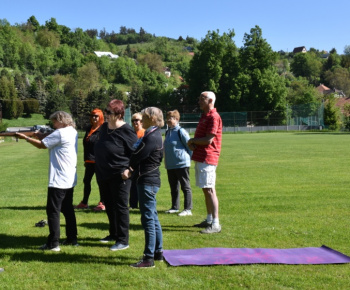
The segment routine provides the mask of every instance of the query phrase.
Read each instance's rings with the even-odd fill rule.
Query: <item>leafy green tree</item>
[[[40,45],[43,47],[50,47],[57,48],[60,44],[60,40],[58,35],[54,32],[47,29],[42,29],[44,30],[40,30],[37,35],[37,39],[36,39],[39,45]]]
[[[17,90],[17,95],[19,99],[24,100],[28,98],[29,97],[28,88],[30,84],[28,79],[25,74],[16,73],[14,78],[15,86]]]
[[[350,54],[344,54],[346,55],[342,55],[341,58],[341,63],[342,67],[349,69],[350,69]]]
[[[20,59],[19,50],[21,45],[21,41],[17,32],[17,28],[11,27],[9,23],[4,20],[0,27],[0,63],[5,67],[9,67],[15,69],[17,68]]]
[[[323,65],[323,71],[331,70],[337,67],[340,67],[341,63],[341,57],[335,52],[329,54],[328,58],[327,59]]]
[[[112,73],[115,77],[114,82],[117,83],[126,84],[130,84],[131,82],[135,77],[137,73],[137,66],[134,60],[130,58],[126,57],[120,57],[115,60],[111,66]]]
[[[199,95],[203,91],[210,90],[217,93],[220,88],[220,81],[223,75],[226,76],[226,72],[223,72],[223,62],[232,62],[232,60],[223,58],[228,55],[227,54],[235,51],[236,47],[232,39],[234,36],[234,32],[224,33],[221,37],[219,34],[219,30],[210,32],[206,36],[200,43],[195,54],[190,63],[190,67],[186,79],[188,80],[189,88],[189,95],[193,98],[186,100],[189,106],[197,104]],[[217,106],[220,102],[220,97],[218,96]],[[228,77],[234,78],[228,74]]]
[[[31,115],[35,113],[39,113],[39,101],[35,99],[34,99],[29,98],[23,101],[22,101],[24,108],[24,114],[26,117],[30,117]]]
[[[145,89],[142,84],[141,82],[134,82],[132,85],[131,91],[128,96],[129,100],[128,104],[130,107],[131,112],[136,113],[136,112],[140,112],[144,107],[143,98]]]
[[[91,38],[96,38],[98,34],[98,33],[97,29],[88,29],[84,32]]]
[[[97,67],[95,63],[91,62],[90,62],[78,69],[77,74],[77,88],[86,92],[90,92],[98,88],[99,88],[100,84],[99,79],[100,79],[100,75]]]
[[[330,95],[328,99],[325,104],[324,111],[324,122],[327,127],[331,130],[339,130],[341,126],[340,115],[340,109],[334,105],[336,102],[334,96]]]
[[[18,107],[19,103],[17,101],[17,95],[16,88],[15,88],[13,80],[4,75],[0,77],[0,100],[2,100],[2,104],[3,118],[9,119],[18,118],[21,112],[20,113],[20,108]]]
[[[315,53],[310,52],[308,53],[297,53],[293,58],[293,60],[291,64],[291,70],[296,77],[300,77],[299,76],[307,78],[310,83],[314,85],[318,85],[320,81],[320,75],[322,67],[322,63],[320,59]]]
[[[158,54],[152,53],[148,53],[138,57],[138,61],[139,63],[147,65],[151,71],[155,71],[159,73],[163,73],[164,69],[164,67],[161,56]]]
[[[36,60],[37,66],[41,73],[46,76],[56,71],[56,67],[57,63],[55,61],[55,51],[53,48],[47,47],[43,47],[45,48],[39,48],[37,51],[37,55]]]
[[[249,111],[269,111],[276,112],[274,117],[282,119],[285,115],[286,96],[287,92],[285,84],[284,78],[278,75],[275,65],[274,65],[277,58],[277,53],[273,52],[270,46],[262,36],[262,32],[260,27],[256,26],[250,30],[250,34],[245,34],[244,39],[244,45],[240,50],[239,58],[240,66],[240,72],[237,79],[238,93],[240,108]]]
[[[47,119],[49,119],[50,115],[56,111],[60,110],[69,111],[69,107],[67,103],[67,100],[64,94],[60,91],[56,91],[47,96],[46,102],[44,110],[44,117]]]
[[[331,88],[335,88],[341,90],[342,89],[346,96],[350,96],[350,72],[348,69],[340,67],[334,68],[336,69],[326,71],[324,76],[326,81]]]
[[[119,33],[122,35],[126,35],[127,34],[127,30],[126,26],[121,26],[120,29]]]
[[[31,44],[27,42],[24,42],[19,48],[19,54],[20,58],[18,62],[20,68],[23,70],[35,71],[37,69],[36,56],[36,51],[35,47]]]
[[[32,27],[33,31],[37,31],[40,27],[40,25],[38,21],[35,17],[36,16],[31,16],[27,21]]]
[[[306,79],[302,78],[296,78],[289,84],[288,89],[287,100],[289,107],[293,107],[293,113],[292,117],[302,117],[311,115],[317,112],[323,97],[323,94],[319,92],[314,86],[310,85]]]
[[[319,92],[317,90],[314,86],[310,85],[306,79],[302,78],[297,78],[292,81],[288,87],[287,101],[289,105],[296,105],[314,103],[320,103],[322,100],[323,95]]]
[[[67,44],[63,44],[56,50],[56,54],[55,59],[56,60],[58,69],[59,69],[59,73],[64,74],[76,74],[78,69],[78,68],[82,66],[83,58],[82,54],[75,48],[73,47],[68,46]]]

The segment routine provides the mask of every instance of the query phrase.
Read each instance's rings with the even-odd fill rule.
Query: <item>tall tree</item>
[[[287,91],[283,77],[279,76],[274,65],[278,55],[273,51],[268,43],[262,36],[262,31],[259,26],[256,26],[250,30],[250,34],[245,34],[244,39],[244,45],[240,50],[239,58],[240,62],[240,72],[237,80],[240,100],[239,100],[241,108],[248,111],[275,111],[277,115],[282,118],[285,114],[286,95]]]
[[[202,91],[210,90],[216,93],[227,93],[220,89],[220,83],[224,86],[234,79],[235,72],[231,71],[237,69],[236,60],[236,53],[237,49],[233,40],[234,32],[230,31],[220,36],[218,30],[216,31],[209,32],[206,36],[200,43],[190,63],[190,67],[186,79],[188,80],[189,88],[189,96],[192,97],[187,99],[188,105],[192,106],[197,104],[199,95]],[[227,107],[231,104],[225,102],[221,103],[219,94],[218,96],[216,105],[224,107],[224,103]],[[233,64],[232,66],[226,64]]]

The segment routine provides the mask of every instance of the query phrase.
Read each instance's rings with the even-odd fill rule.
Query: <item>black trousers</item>
[[[131,184],[131,180],[122,180],[120,173],[107,180],[98,180],[99,185],[101,193],[105,203],[106,211],[108,217],[109,223],[109,234],[117,240],[115,241],[123,244],[128,245],[129,241],[129,210],[128,205],[129,199],[129,195]]]
[[[172,201],[172,209],[179,209],[180,207],[179,187],[181,184],[181,190],[183,191],[184,195],[184,209],[188,210],[192,209],[192,192],[190,184],[189,173],[189,166],[184,168],[173,169],[167,170],[167,172],[169,185],[170,185]]]
[[[55,247],[59,245],[60,231],[60,212],[62,212],[65,218],[66,224],[66,235],[68,240],[73,240],[77,239],[77,231],[76,218],[74,209],[73,204],[73,196],[74,188],[66,189],[62,189],[49,187],[48,190],[47,203],[46,210],[48,219],[49,233],[47,245],[51,248]]]
[[[88,204],[89,197],[91,193],[91,182],[93,177],[95,173],[95,164],[93,163],[85,163],[85,172],[83,181],[84,185],[84,194],[82,202],[85,204]],[[103,200],[100,192],[100,202],[103,202]]]
[[[131,178],[132,183],[131,186],[130,193],[129,204],[131,208],[138,208],[138,198],[137,183],[138,171],[135,170],[132,175]]]

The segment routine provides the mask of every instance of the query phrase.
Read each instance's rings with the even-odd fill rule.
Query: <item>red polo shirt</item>
[[[222,121],[220,116],[217,112],[216,108],[214,108],[207,113],[202,114],[196,129],[194,138],[200,138],[204,137],[208,134],[212,134],[215,135],[212,143],[208,145],[196,145],[194,152],[193,150],[192,160],[199,162],[206,163],[212,165],[218,165],[219,156],[221,151],[222,133]]]

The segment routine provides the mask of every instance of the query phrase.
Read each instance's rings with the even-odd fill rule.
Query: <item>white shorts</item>
[[[196,186],[197,186],[201,188],[215,188],[216,176],[216,168],[217,166],[199,162],[195,162],[195,168]]]

